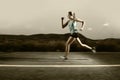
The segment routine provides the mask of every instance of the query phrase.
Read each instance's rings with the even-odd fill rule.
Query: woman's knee
[[[81,46],[85,47],[86,45],[85,44],[81,44]]]
[[[65,46],[70,46],[70,43],[66,42]]]

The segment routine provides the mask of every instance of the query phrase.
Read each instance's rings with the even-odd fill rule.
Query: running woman
[[[72,13],[70,10],[68,13],[68,22],[67,20],[65,24],[63,20],[64,20],[64,17],[61,17],[62,27],[63,28],[64,28],[68,25],[69,26],[70,34],[70,35],[66,43],[66,45],[65,52],[66,52],[64,56],[61,58],[65,58],[63,59],[66,60],[68,59],[68,55],[70,50],[70,46],[73,42],[77,40],[80,45],[89,49],[94,53],[96,52],[96,51],[94,47],[91,47],[87,45],[82,43],[78,36],[78,29],[76,23],[78,22],[82,23],[80,30],[81,31],[82,31],[84,27],[83,24],[84,26],[84,21],[80,20],[76,18],[75,13]]]

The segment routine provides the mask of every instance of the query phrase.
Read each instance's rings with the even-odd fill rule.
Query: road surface
[[[17,52],[7,53],[1,52],[0,55],[0,80],[120,80],[120,52],[98,52],[95,54],[94,54],[90,52],[71,52],[68,60],[64,60],[60,59],[60,55],[61,56],[65,53],[63,52]]]

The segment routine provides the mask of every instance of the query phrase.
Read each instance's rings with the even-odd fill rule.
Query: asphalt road
[[[23,52],[5,53],[1,52],[0,55],[0,80],[120,80],[120,52],[114,53],[116,52],[101,52],[103,53],[98,52],[95,54],[94,54],[90,52],[71,52],[70,56],[69,54],[69,59],[65,61],[65,60],[60,59],[60,55],[61,56],[65,53],[61,52]],[[42,67],[39,65],[45,65],[46,67]],[[66,65],[69,67],[64,67],[62,66]],[[111,65],[119,65],[117,66],[109,66]],[[107,67],[105,66],[100,66],[103,65],[107,65]],[[47,67],[49,65],[51,65],[51,67]],[[96,67],[95,65],[101,65]],[[70,66],[75,65],[74,67],[72,67]],[[18,66],[20,65],[25,65],[23,66]],[[57,65],[57,67],[55,66],[53,65]],[[77,65],[79,67],[75,67]],[[15,66],[10,66],[13,65]],[[90,65],[91,67],[88,66]],[[30,67],[33,66],[35,67]],[[27,66],[28,65],[30,66]],[[37,66],[34,66],[35,65]]]

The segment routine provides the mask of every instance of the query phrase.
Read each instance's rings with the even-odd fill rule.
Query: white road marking
[[[35,67],[54,67],[52,68],[57,67],[120,67],[120,64],[115,64],[117,65],[0,65],[0,67],[32,67],[30,68]]]

